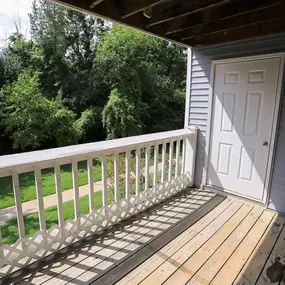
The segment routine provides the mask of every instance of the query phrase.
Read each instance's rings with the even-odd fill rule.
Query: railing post
[[[114,201],[117,202],[118,202],[120,198],[119,195],[119,153],[115,153],[114,156]]]
[[[88,177],[89,195],[89,212],[91,213],[94,209],[94,187],[93,170],[93,159],[92,157],[88,157],[87,163]]]
[[[20,188],[18,172],[14,171],[12,172],[13,186],[13,187],[15,202],[17,218],[17,222],[19,235],[20,240],[25,238],[25,233],[24,220],[22,208],[21,197]],[[25,247],[25,242],[22,241],[22,248],[24,251]]]
[[[185,142],[184,146],[183,146],[185,150],[184,173],[185,174],[189,177],[188,186],[191,187],[194,185],[195,172],[196,156],[197,137],[198,135],[198,128],[189,128],[189,132],[190,131],[195,135],[190,135],[186,138],[184,142]]]
[[[0,229],[0,260],[3,259],[4,259],[4,251],[2,247],[3,245],[3,241],[1,231]],[[1,267],[1,261],[0,263],[0,269]]]
[[[104,154],[101,158],[102,162],[101,160],[102,177],[102,207],[105,207],[104,212],[106,215],[107,198],[107,162],[106,157]]]
[[[80,210],[79,201],[79,192],[78,175],[78,164],[77,160],[73,160],[72,163],[72,174],[73,188],[74,204],[74,208],[75,220],[78,220],[78,225],[79,223]]]
[[[141,172],[141,153],[140,148],[137,148],[136,153],[136,196],[138,196],[140,192],[140,180],[141,176],[140,178]]]
[[[35,172],[34,170],[35,176],[35,181],[36,189],[37,201],[39,220],[40,230],[45,232],[46,230],[45,214],[44,207],[43,194],[41,176],[41,170],[39,167],[35,167]]]
[[[61,182],[60,170],[60,166],[59,164],[55,162],[54,167],[54,174],[55,180],[56,194],[57,206],[58,220],[58,224],[60,227],[63,226],[64,222],[63,205],[62,193]]]
[[[125,154],[125,198],[128,200],[130,197],[130,151],[126,151]]]

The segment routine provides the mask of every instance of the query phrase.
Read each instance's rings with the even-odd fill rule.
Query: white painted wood
[[[155,139],[154,135],[140,137],[128,138],[127,145],[119,148],[118,142],[110,141],[104,142],[104,148],[99,152],[94,151],[94,148],[86,148],[87,153],[82,152],[81,146],[76,146],[77,148],[73,155],[70,153],[65,153],[66,148],[60,148],[56,152],[60,155],[53,159],[48,159],[44,156],[41,162],[36,161],[30,164],[31,160],[25,164],[20,161],[20,165],[9,168],[0,169],[0,177],[5,173],[9,175],[13,171],[13,181],[19,227],[19,232],[21,248],[17,242],[15,245],[5,245],[5,249],[8,253],[8,259],[1,260],[0,272],[0,279],[6,274],[1,267],[5,265],[9,267],[9,272],[13,272],[19,268],[19,260],[25,260],[20,265],[20,267],[28,265],[32,260],[37,260],[43,258],[42,252],[43,248],[47,254],[54,251],[54,244],[58,248],[72,243],[80,238],[100,232],[104,229],[111,226],[132,215],[134,215],[159,202],[164,199],[169,197],[184,189],[187,184],[185,175],[181,175],[175,178],[171,176],[173,182],[162,185],[164,187],[157,187],[155,193],[148,192],[150,184],[150,147],[155,146],[154,181],[158,182],[157,172],[158,166],[158,145],[163,144],[163,171],[165,174],[166,162],[165,155],[167,143],[195,136],[193,132],[188,130],[180,130],[158,135],[159,139]],[[58,219],[59,226],[54,226],[47,230],[48,244],[42,232],[35,233],[31,238],[34,247],[32,251],[26,244],[24,225],[20,193],[18,171],[24,172],[32,169],[36,171],[36,180],[39,205],[44,204],[41,203],[42,197],[40,179],[40,169],[54,166]],[[128,190],[126,198],[119,199],[115,192],[116,205],[112,204],[108,206],[107,186],[107,164],[106,159],[107,155],[118,157],[119,152],[126,152],[126,173],[127,185],[126,190],[130,189],[130,180],[131,176],[130,167],[130,152],[135,149],[139,149],[146,148],[145,165],[145,188],[147,192],[140,192],[140,185],[141,166],[140,151],[137,152],[137,158],[136,169],[138,174],[136,180],[136,197],[131,197]],[[72,174],[74,201],[75,219],[64,221],[63,210],[63,201],[60,177],[60,165],[66,163],[72,164]],[[90,213],[85,215],[80,215],[78,173],[78,161],[87,160],[87,164],[89,188],[89,201]],[[98,211],[93,209],[92,200],[94,189],[92,190],[93,176],[91,165],[93,168],[92,157],[101,157],[102,171],[102,202],[103,208]],[[45,230],[44,219],[44,206],[39,206],[41,229]],[[118,191],[119,171],[119,159],[117,159],[117,169],[114,170],[114,174],[117,178],[117,189]],[[136,138],[134,144],[130,145],[128,140]],[[114,168],[116,168],[116,157],[114,160]],[[147,200],[148,196],[157,198]],[[18,257],[14,260],[15,252]],[[36,153],[41,156],[41,151]],[[29,258],[23,259],[28,254]],[[150,141],[144,141],[147,137]],[[173,158],[173,146],[172,148],[172,160]],[[163,176],[163,180],[168,179]],[[68,147],[71,152],[72,148]]]
[[[140,171],[141,167],[141,155],[140,148],[139,148],[137,149],[136,150],[136,196],[138,196],[140,192],[140,183],[141,169]]]
[[[186,139],[183,139],[182,148],[182,158],[181,173],[183,173],[184,175],[185,171],[185,165],[186,161],[185,163],[186,155],[186,150],[185,152],[186,144]]]
[[[1,233],[1,228],[0,230],[0,260],[4,258],[4,249],[2,247],[4,243],[3,242],[2,234]]]
[[[120,198],[119,195],[119,155],[120,154],[116,153],[114,155],[114,198],[115,202],[118,202]]]
[[[189,186],[193,186],[194,184],[195,172],[196,154],[197,142],[198,132],[198,128],[192,128],[191,130],[194,134],[194,136],[190,138],[186,138],[185,141],[185,160],[184,158],[185,164],[184,169],[185,173],[190,175],[190,179],[188,187]]]
[[[106,156],[102,156],[101,159],[102,176],[102,205],[104,208],[107,204],[107,167]]]
[[[58,225],[61,226],[64,224],[63,206],[62,193],[61,182],[60,169],[60,165],[56,163],[55,162],[54,169],[55,183],[56,191],[57,207],[58,221]]]
[[[17,173],[32,171],[37,163],[38,164],[44,167],[53,167],[54,160],[57,160],[60,164],[71,163],[72,158],[78,161],[86,159],[87,154],[94,157],[102,155],[102,153],[106,154],[112,154],[116,152],[122,152],[126,150],[136,149],[140,146],[159,144],[172,138],[181,137],[186,137],[191,136],[191,132],[186,129],[172,131],[150,134],[105,141],[85,144],[63,147],[52,149],[43,150],[10,155],[5,155],[1,157],[0,164],[0,177],[11,175],[11,171],[17,166]]]
[[[150,147],[146,147],[145,152],[145,190],[146,192],[149,188],[149,164],[150,156],[149,158],[150,152]]]
[[[37,167],[36,167],[34,172],[35,174],[35,181],[36,189],[37,201],[39,220],[40,230],[42,231],[46,231],[46,226],[45,217],[44,206],[43,195],[42,186],[41,173],[41,169]]]
[[[165,162],[166,147],[166,143],[164,142],[162,145],[162,163],[161,178],[161,183],[163,183],[165,178],[165,172],[166,162],[165,164],[166,160]]]
[[[278,81],[276,100],[275,104],[275,108],[273,117],[272,132],[270,145],[269,150],[269,154],[268,163],[265,181],[264,190],[264,194],[263,201],[265,202],[265,206],[268,207],[269,205],[270,189],[271,191],[270,186],[272,183],[274,166],[274,162],[273,159],[276,155],[277,142],[277,138],[278,132],[277,133],[279,117],[281,114],[281,99],[282,85],[284,73],[285,58],[285,54],[283,53],[280,58],[279,76]]]
[[[193,49],[189,48],[187,50],[187,74],[186,87],[186,91],[185,110],[185,114],[184,123],[184,127],[187,128],[189,124],[190,103],[190,97],[191,85],[191,81],[192,75],[191,77],[192,71],[192,50]]]
[[[231,191],[239,195],[243,195],[249,197],[262,201],[264,196],[264,189],[269,153],[269,147],[271,143],[272,126],[277,92],[280,58],[264,59],[264,60],[217,64],[215,67],[215,75],[214,92],[215,96],[213,104],[213,121],[210,157],[208,171],[208,184]],[[262,145],[265,142],[269,142],[267,146]]]
[[[79,194],[78,175],[78,164],[76,160],[73,160],[72,163],[72,174],[73,186],[74,204],[74,213],[76,221],[78,219],[80,215]]]
[[[180,149],[180,140],[177,140],[176,143],[176,156],[175,161],[176,159],[175,164],[175,178],[177,178],[179,173],[179,165]]]
[[[153,177],[153,186],[154,188],[157,184],[157,180],[158,168],[158,145],[155,145],[154,150],[154,162]]]
[[[91,213],[94,209],[94,188],[93,171],[93,158],[91,157],[89,157],[87,161],[88,180],[89,194],[89,212]]]
[[[169,159],[168,174],[168,180],[171,181],[172,177],[172,171],[173,155],[173,140],[171,140],[169,144]]]
[[[130,153],[128,150],[125,154],[125,184],[126,182],[125,187],[125,195],[126,199],[129,199],[130,197]]]
[[[12,172],[13,188],[14,196],[16,209],[17,213],[17,221],[19,237],[21,239],[25,237],[25,232],[23,214],[22,210],[21,197],[20,189],[19,178],[18,173],[15,171]]]

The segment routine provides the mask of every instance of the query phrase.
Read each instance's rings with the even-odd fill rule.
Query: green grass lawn
[[[24,202],[36,199],[35,180],[34,176],[34,172],[27,172],[19,175],[21,194],[21,201]],[[0,209],[15,205],[13,192],[12,179],[11,177],[4,177],[0,179]],[[42,169],[42,179],[43,195],[47,196],[55,193],[55,185],[54,172],[53,168]],[[62,191],[72,189],[72,169],[71,164],[61,165],[61,181]],[[88,184],[87,161],[82,161],[78,163],[78,176],[79,186]],[[93,159],[93,173],[94,181],[101,181],[101,162],[97,159]]]
[[[12,244],[16,242],[19,238],[18,234],[17,219],[13,219],[6,223],[0,225],[0,229],[3,239],[4,244]],[[34,235],[39,229],[39,221],[37,213],[33,213],[25,216],[24,219],[26,237],[30,237]],[[47,229],[51,228],[53,225],[58,224],[57,207],[56,206],[45,209],[45,214]],[[64,220],[74,219],[74,206],[73,201],[68,201],[68,202],[63,203]],[[80,198],[80,213],[85,214],[89,213],[89,200],[88,195]],[[102,206],[102,192],[94,192],[95,209],[100,209]],[[113,196],[114,196],[112,191],[108,191],[108,204],[113,203]]]

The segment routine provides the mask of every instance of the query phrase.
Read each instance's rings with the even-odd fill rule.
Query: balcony
[[[3,156],[0,163],[0,176],[12,180],[14,199],[14,206],[0,210],[2,225],[9,227],[9,222],[14,216],[17,220],[18,239],[14,244],[6,237],[1,238],[0,277],[4,277],[28,265],[90,236],[99,234],[113,226],[177,193],[193,184],[196,141],[197,137],[196,130],[180,130],[87,144],[13,155]],[[73,195],[72,200],[74,212],[74,218],[65,220],[64,213],[65,202],[63,198],[66,193],[62,188],[62,179],[61,167],[68,164],[72,166],[72,188],[69,192]],[[26,173],[33,174],[35,179],[36,201],[23,202],[21,198],[21,185],[19,176]],[[44,198],[43,191],[43,174],[45,169],[52,169],[54,173],[55,185],[55,194]],[[38,231],[33,235],[26,231],[30,221],[24,216],[34,211],[37,212],[39,227]],[[79,174],[78,165],[83,162],[87,164],[88,184],[84,188],[79,186]],[[57,215],[57,223],[49,227],[46,218],[52,201],[56,207]],[[100,166],[101,180],[94,183],[94,165],[97,165],[96,172]],[[83,199],[88,199],[88,214],[83,206]],[[26,207],[32,202],[37,208]],[[94,204],[103,205],[99,210]],[[99,196],[102,201],[97,201]],[[100,191],[100,195],[94,195]]]
[[[11,178],[15,202],[13,207],[17,220],[18,240],[13,244],[4,235],[1,240],[0,255],[1,275],[0,284],[127,284],[279,284],[284,269],[281,259],[284,255],[285,218],[265,209],[259,205],[229,197],[223,197],[204,189],[192,189],[195,165],[197,129],[179,130],[88,144],[7,156],[3,156],[1,162],[1,177]],[[27,210],[21,196],[22,176],[26,173],[32,173],[35,179],[36,203],[36,216],[38,220],[39,230],[32,235],[26,229],[30,226],[27,218],[32,210]],[[45,169],[52,169],[54,176],[55,193],[52,197],[57,218],[52,226],[49,221],[50,203],[49,197],[44,195]],[[62,187],[62,165],[71,165],[73,195],[67,199]],[[85,162],[88,179],[88,185],[80,186],[80,163]],[[73,219],[66,219],[66,212],[72,204],[74,215]],[[1,217],[0,229],[13,217]],[[101,172],[100,181],[94,181],[94,171],[98,172],[98,166]]]

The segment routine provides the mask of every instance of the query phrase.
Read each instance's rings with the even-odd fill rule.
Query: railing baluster
[[[35,182],[36,188],[37,202],[38,208],[39,220],[40,230],[45,231],[46,231],[46,226],[44,208],[43,193],[42,189],[41,170],[40,168],[36,167],[35,170]]]
[[[4,257],[4,251],[2,247],[3,245],[3,241],[1,231],[0,229],[0,259],[3,259]]]
[[[62,193],[61,184],[60,167],[60,165],[56,163],[54,166],[54,173],[55,179],[56,193],[57,205],[58,221],[58,225],[61,226],[62,226],[64,222],[63,207]]]
[[[89,212],[91,213],[94,209],[94,187],[93,170],[93,158],[91,157],[89,157],[87,161],[88,178],[89,194]]]
[[[107,206],[107,166],[106,157],[104,154],[102,157],[101,168],[102,166],[102,205],[103,207]]]
[[[139,147],[136,151],[136,195],[138,196],[140,192],[140,173],[141,175],[140,171],[142,170],[140,170],[141,162],[140,164],[141,154],[140,149]]]
[[[21,239],[25,237],[25,234],[24,221],[22,208],[21,197],[18,172],[14,171],[12,173],[13,187],[15,202],[17,218],[18,230],[19,234],[19,238]],[[23,249],[25,245],[22,242],[22,244]]]
[[[125,187],[126,185],[125,190],[125,198],[128,199],[129,199],[130,195],[130,152],[128,151],[126,151],[125,156],[125,178],[126,180]]]
[[[115,202],[118,202],[120,198],[119,197],[119,155],[120,154],[116,153],[114,155],[114,198]]]
[[[147,191],[149,187],[149,158],[150,148],[148,145],[145,150],[145,191]]]
[[[154,188],[157,184],[157,180],[158,164],[158,145],[155,145],[154,150],[154,166],[153,173],[154,171],[153,176],[153,186]]]
[[[185,153],[186,143],[186,139],[183,139],[182,148],[182,161],[181,170],[181,174],[185,174]]]
[[[176,156],[175,160],[176,158],[175,171],[175,178],[177,178],[179,173],[178,174],[179,170],[179,157],[180,153],[179,155],[180,151],[180,140],[177,140],[176,143]]]
[[[161,183],[165,182],[164,181],[165,175],[165,159],[166,147],[166,143],[163,143],[162,146],[162,162],[161,177]]]
[[[170,181],[172,178],[172,169],[173,153],[173,141],[170,141],[169,144],[169,165],[168,180]]]
[[[79,196],[79,192],[78,177],[78,165],[77,161],[73,160],[72,163],[72,174],[73,186],[74,204],[74,211],[76,221],[79,218],[80,214]]]

